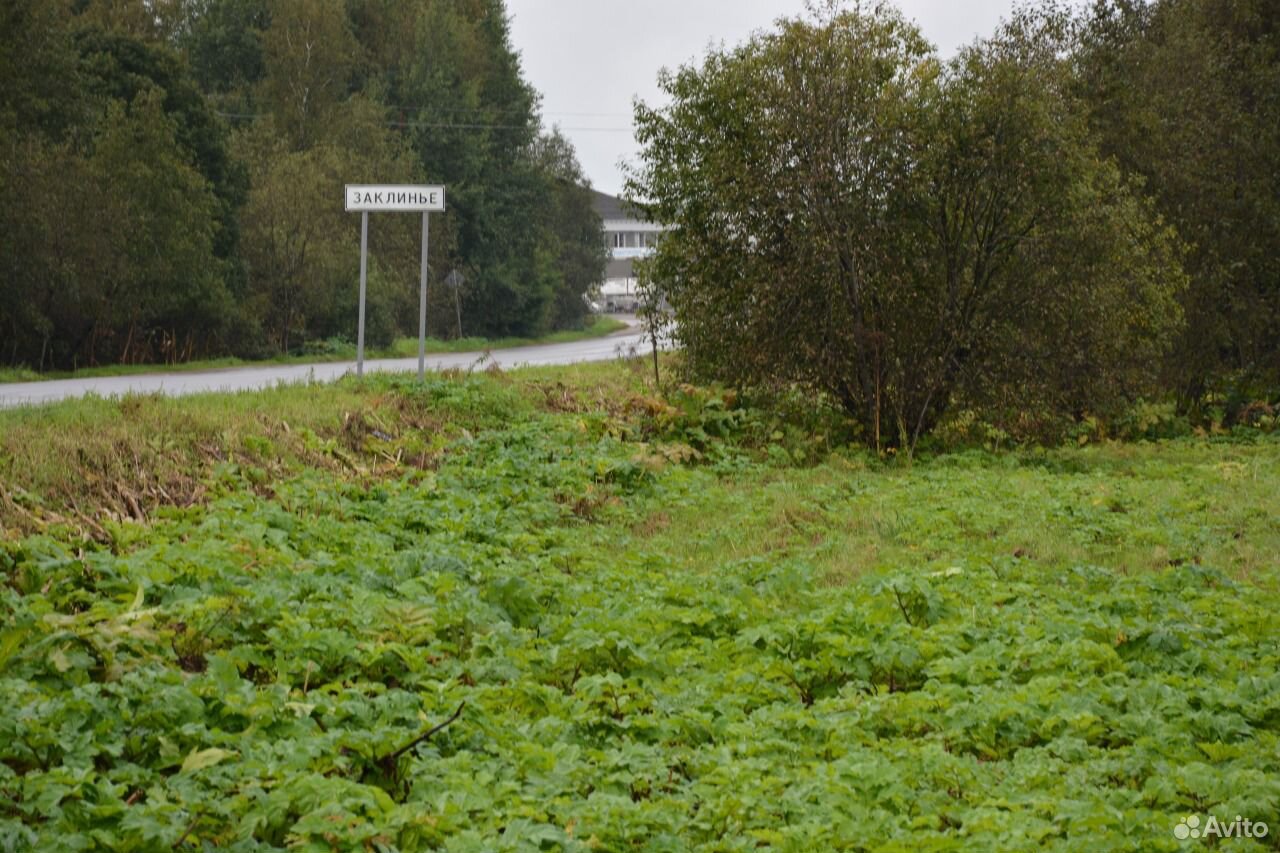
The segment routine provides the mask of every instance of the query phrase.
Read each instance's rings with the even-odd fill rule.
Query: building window
[[[626,235],[620,232],[618,232],[613,234],[613,248],[624,248]]]

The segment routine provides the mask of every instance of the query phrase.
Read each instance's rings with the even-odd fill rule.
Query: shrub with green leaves
[[[913,447],[958,403],[993,412],[1027,409],[1060,418],[1112,410],[1154,385],[1162,358],[1183,325],[1178,297],[1186,286],[1178,240],[1116,166],[1099,155],[1082,102],[1071,92],[1072,70],[1060,15],[1023,9],[995,33],[943,63],[915,26],[887,4],[819,5],[811,16],[785,20],[732,49],[722,48],[659,79],[669,105],[636,107],[637,136],[644,149],[628,188],[653,220],[668,225],[649,272],[674,312],[672,330],[694,375],[747,387],[793,382],[831,395],[862,428],[865,440],[876,447]]]

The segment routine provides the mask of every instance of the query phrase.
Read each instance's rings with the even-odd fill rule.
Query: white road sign
[[[445,211],[445,190],[443,186],[419,185],[345,185],[345,211],[361,213],[361,244],[357,339],[357,376],[362,378],[364,370],[364,358],[369,212],[422,212],[422,237],[420,287],[419,380],[424,379],[427,306],[429,213]]]
[[[403,185],[345,185],[346,212],[443,212],[445,208],[445,188],[441,186]]]

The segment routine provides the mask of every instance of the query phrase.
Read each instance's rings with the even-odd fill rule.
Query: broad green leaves
[[[233,757],[235,753],[231,751],[218,748],[212,748],[192,752],[182,761],[181,772],[190,773],[214,766],[226,759]]]
[[[954,499],[955,492],[1010,475],[1018,459],[958,455],[895,472],[833,466],[824,484],[804,487],[826,514],[811,530],[864,523],[890,550],[892,568],[829,586],[809,559],[819,545],[743,555],[744,527],[790,523],[740,506],[719,552],[700,564],[677,563],[692,537],[664,550],[641,523],[655,513],[708,513],[708,496],[765,478],[788,490],[811,472],[762,464],[720,435],[774,427],[692,388],[635,421],[533,413],[499,380],[464,380],[380,391],[460,424],[434,472],[391,478],[309,467],[270,485],[228,467],[210,504],[161,518],[108,547],[49,534],[4,544],[0,559],[0,843],[16,850],[158,849],[589,850],[1179,850],[1171,828],[1189,812],[1270,819],[1280,810],[1280,621],[1273,566],[1245,583],[1193,564],[1144,573],[991,555],[984,545],[1009,512],[1038,515],[1106,551],[1163,523],[1193,544],[1205,541],[1201,515],[1177,516],[1176,507],[1204,498],[1175,496],[1149,518],[1133,481],[1096,506],[1077,469],[1100,463],[1092,450],[1066,450],[1039,479]],[[706,458],[735,461],[733,468],[633,462],[656,442],[695,432]],[[890,492],[904,512],[863,520],[864,499],[884,500]],[[1223,453],[1207,444],[1194,477],[1217,477]],[[590,491],[599,499],[588,518],[575,501]],[[808,535],[801,506],[791,518]],[[1052,480],[1051,494],[1025,486]]]

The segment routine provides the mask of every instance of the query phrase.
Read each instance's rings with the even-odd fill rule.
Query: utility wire
[[[529,125],[512,125],[470,123],[402,121],[385,121],[384,126],[403,128],[482,130],[529,130]],[[605,132],[632,133],[634,128],[629,127],[568,127],[552,125],[562,131],[579,132]],[[256,120],[263,117],[263,114],[233,113],[214,111],[218,116],[229,119]]]
[[[427,110],[448,113],[475,113],[488,114],[532,112],[544,116],[586,117],[601,118],[631,118],[632,114],[628,112],[578,112],[556,111],[532,111],[517,107],[507,108],[472,107],[445,107],[421,105],[404,105],[388,104],[384,107],[393,110],[410,111]]]

